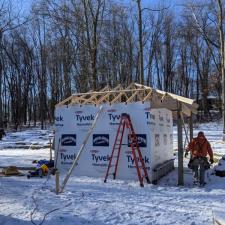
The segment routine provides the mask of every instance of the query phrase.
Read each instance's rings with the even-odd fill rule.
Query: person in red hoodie
[[[213,152],[210,144],[202,131],[200,131],[197,137],[192,139],[192,140],[189,144],[186,150],[185,157],[187,157],[189,150],[191,153],[191,158],[188,167],[192,169],[193,173],[194,180],[194,184],[200,183],[200,187],[205,185],[205,170],[209,169],[210,167],[207,157],[208,154],[210,159],[211,160],[209,160],[212,165],[214,161],[213,158]]]

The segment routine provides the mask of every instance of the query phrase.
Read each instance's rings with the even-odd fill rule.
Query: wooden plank
[[[142,101],[145,102],[147,99],[152,97],[153,91],[151,89],[148,94],[144,97]]]
[[[132,99],[133,101],[133,98],[137,96],[138,92],[139,91],[135,91],[127,100],[126,103],[129,103]]]
[[[213,215],[213,220],[214,224],[221,225],[225,225],[225,219],[224,210],[223,210],[220,208],[217,209],[212,211]]]
[[[184,119],[182,113],[181,114],[182,123],[183,125],[186,137],[188,144],[190,142],[189,139],[188,134],[188,130],[186,128]]]
[[[104,86],[104,88],[99,91],[102,92],[103,92],[111,89],[110,88],[107,84],[105,88]]]
[[[60,191],[60,182],[59,175],[59,171],[57,170],[55,174],[56,190],[56,194],[58,195]]]
[[[81,154],[83,151],[93,130],[96,124],[99,117],[103,110],[103,106],[100,106],[100,108],[96,115],[91,127],[90,127],[88,132],[85,138],[77,155],[73,162],[73,163],[68,172],[62,184],[62,186],[60,192],[63,192],[64,189],[74,169],[77,164],[78,160],[79,161]]]
[[[94,94],[89,98],[84,101],[83,104],[91,103],[95,104],[96,102],[96,100],[94,102],[93,99],[97,99],[96,98],[98,94],[99,95],[98,93],[95,94]]]
[[[146,91],[146,89],[142,88],[138,88],[140,89],[124,89],[116,90],[112,90],[101,92],[94,92],[90,93],[91,95],[96,94],[101,95],[109,93],[114,93],[116,94],[122,92],[128,93],[129,92],[133,92],[137,90],[140,91]],[[78,96],[82,96],[88,93],[79,93],[71,95],[76,97]]]
[[[140,92],[138,90],[136,94],[137,100],[138,101],[142,101],[143,98],[141,94],[145,92],[144,91]]]
[[[107,94],[102,96],[96,103],[97,105],[101,104],[104,100],[107,100],[105,99],[109,97],[111,93],[107,93]],[[115,91],[116,91],[121,89],[122,87],[120,83],[119,85],[115,86],[117,87],[112,90]]]
[[[120,92],[110,103],[112,104],[116,102],[120,97],[122,97],[123,94],[124,96],[125,92]]]
[[[225,225],[225,223],[220,221],[217,219],[214,220],[217,225]]]
[[[64,104],[69,101],[74,97],[72,96],[69,97],[57,104],[56,103],[57,108],[59,106],[65,105]]]
[[[192,112],[189,118],[189,122],[190,136],[190,140],[194,139],[193,138],[193,115]]]
[[[183,137],[182,126],[181,112],[182,114],[181,108],[181,104],[178,100],[177,103],[178,107],[177,112],[177,126],[178,142],[178,185],[184,185],[184,181],[183,168],[183,142],[182,135]]]
[[[15,167],[19,170],[34,170],[37,168],[33,167],[27,167],[17,166]],[[0,166],[0,169],[4,169],[10,167],[8,166]],[[11,166],[12,166],[12,165],[11,164]]]
[[[71,105],[78,103],[76,104],[82,104],[82,101],[85,101],[87,99],[86,96],[90,96],[93,92],[93,90],[91,90],[87,92],[86,93],[81,95],[82,96],[74,96],[73,94],[73,100],[72,98]]]
[[[121,90],[123,89],[122,85],[120,84],[118,85],[114,88],[113,87],[112,91]]]
[[[50,137],[50,162],[52,159],[52,145],[53,143]]]

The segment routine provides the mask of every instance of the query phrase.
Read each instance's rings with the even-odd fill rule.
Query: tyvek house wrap
[[[152,170],[157,166],[173,158],[173,148],[172,144],[173,140],[172,131],[172,112],[166,109],[151,109],[149,102],[137,102],[128,104],[120,103],[111,105],[107,104],[102,105],[104,108],[91,135],[90,136],[83,152],[72,175],[81,176],[100,177],[104,178],[107,168],[116,136],[121,114],[124,113],[129,113],[135,132],[138,137],[140,149],[151,180]],[[67,172],[76,156],[99,109],[99,107],[92,105],[85,105],[81,107],[77,105],[61,106],[56,108],[55,113],[55,152],[57,167],[62,175]],[[118,179],[138,180],[137,174],[129,143],[128,133],[125,129],[122,146],[117,175]]]

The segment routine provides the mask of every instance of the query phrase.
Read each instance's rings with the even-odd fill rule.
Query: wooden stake
[[[56,194],[58,195],[60,191],[60,187],[59,176],[59,171],[57,170],[55,174],[56,188]]]
[[[50,140],[50,161],[52,161],[52,146],[51,137]]]
[[[57,151],[55,155],[54,156],[54,168],[56,169],[57,168],[57,164],[58,156],[60,154],[58,154],[61,143],[61,139],[59,137],[57,150],[55,148],[55,151]]]

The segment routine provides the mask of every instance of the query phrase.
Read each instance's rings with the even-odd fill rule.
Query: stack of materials
[[[7,176],[20,175],[20,173],[17,168],[16,166],[10,166],[8,167],[3,169],[2,172],[3,175]]]
[[[216,175],[221,177],[225,177],[225,155],[223,155],[221,159],[219,161],[218,166],[215,167],[215,173]]]

